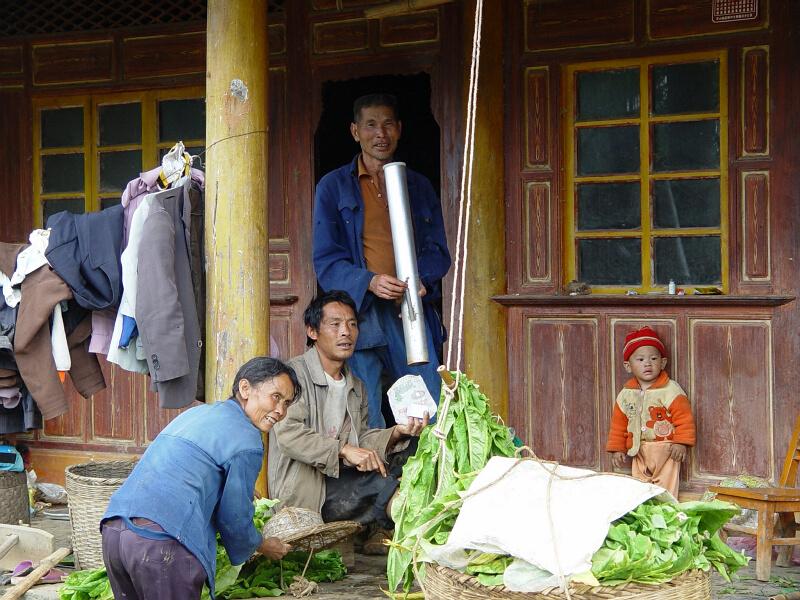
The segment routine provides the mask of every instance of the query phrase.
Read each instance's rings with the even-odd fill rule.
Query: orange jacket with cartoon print
[[[677,383],[670,379],[666,371],[663,371],[648,390],[642,390],[636,378],[631,378],[617,396],[612,414],[606,450],[610,452],[626,452],[632,456],[638,453],[640,441],[668,441],[693,446],[696,440],[695,426],[689,401],[684,391]]]

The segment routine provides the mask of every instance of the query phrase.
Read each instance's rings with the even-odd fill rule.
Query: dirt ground
[[[717,600],[746,600],[767,599],[774,595],[800,591],[800,566],[786,567],[777,567],[773,564],[770,582],[760,582],[755,579],[754,561],[747,568],[740,571],[738,580],[728,584],[716,572],[712,576],[712,597]],[[355,599],[376,600],[387,598],[381,590],[386,588],[385,567],[385,557],[373,557],[355,553],[355,565],[344,580],[333,583],[321,584],[319,591],[310,597],[319,600],[351,600]],[[56,538],[56,547],[69,543],[70,530],[68,522],[37,517],[31,525],[50,531]],[[25,600],[58,600],[58,586],[54,585],[36,586],[24,596]],[[0,595],[7,590],[0,588]]]

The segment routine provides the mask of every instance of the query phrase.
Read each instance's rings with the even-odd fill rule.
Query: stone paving
[[[712,576],[712,597],[716,600],[746,600],[767,599],[774,595],[800,591],[800,566],[786,567],[778,567],[773,564],[770,582],[760,582],[755,579],[754,560],[747,568],[740,571],[738,580],[728,584],[716,572]],[[355,566],[350,569],[350,574],[344,580],[333,583],[320,584],[320,590],[311,597],[320,600],[351,600],[355,599],[374,600],[385,599],[386,595],[381,590],[386,588],[385,569],[386,561],[385,557],[373,557],[355,553]],[[68,522],[36,517],[32,525],[52,532],[56,538],[56,547],[67,544],[69,540],[70,531]],[[58,585],[42,585],[34,588],[24,596],[24,600],[58,600]],[[0,595],[7,590],[0,588]]]

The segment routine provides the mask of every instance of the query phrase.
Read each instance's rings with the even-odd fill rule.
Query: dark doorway
[[[324,82],[322,86],[322,112],[315,136],[315,183],[328,172],[349,162],[359,151],[359,147],[350,134],[349,127],[352,120],[352,105],[355,99],[364,94],[376,92],[391,93],[397,98],[402,126],[402,135],[395,158],[407,163],[408,167],[428,177],[437,193],[440,188],[440,129],[431,112],[431,92],[430,77],[426,72],[412,75],[378,75],[349,80]]]

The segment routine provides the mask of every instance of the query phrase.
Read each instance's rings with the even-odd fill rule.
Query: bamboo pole
[[[205,240],[207,271],[205,392],[207,403],[229,397],[233,379],[238,368],[251,357],[269,354],[269,251],[267,189],[267,85],[268,65],[267,4],[261,0],[209,0],[207,9],[206,160]],[[263,469],[256,486],[259,492],[266,495],[266,480]]]

